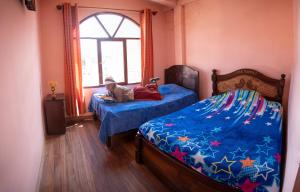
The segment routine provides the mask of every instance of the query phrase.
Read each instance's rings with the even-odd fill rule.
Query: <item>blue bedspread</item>
[[[272,192],[279,191],[280,179],[281,144],[282,134],[281,126],[282,120],[282,109],[280,103],[267,101],[255,91],[238,90],[209,98],[171,114],[158,118],[152,120],[142,125],[139,129],[141,133],[161,150],[201,173],[219,182],[238,187],[244,191],[257,191],[261,192],[268,191]]]
[[[159,86],[159,92],[163,95],[163,99],[159,101],[137,101],[122,103],[104,103],[103,100],[93,95],[89,107],[89,111],[92,112],[96,111],[101,121],[101,124],[99,136],[102,142],[106,142],[107,136],[111,136],[115,134],[131,130],[132,129],[136,129],[144,123],[154,118],[158,117],[174,112],[192,104],[198,101],[196,93],[190,90],[174,84],[168,84]]]

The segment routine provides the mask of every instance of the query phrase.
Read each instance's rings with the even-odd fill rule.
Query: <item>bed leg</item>
[[[111,149],[112,147],[112,137],[110,136],[108,136],[106,142],[106,144],[107,148]]]
[[[93,115],[93,119],[96,121],[98,119],[97,114],[94,110]]]
[[[135,153],[135,157],[136,163],[141,164],[143,163],[143,139],[142,135],[138,132],[135,139],[136,149]]]

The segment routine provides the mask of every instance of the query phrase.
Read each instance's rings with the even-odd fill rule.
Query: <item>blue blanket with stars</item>
[[[162,100],[154,101],[136,101],[121,103],[106,103],[101,99],[97,97],[97,93],[93,94],[89,107],[89,112],[96,112],[99,117],[101,122],[99,136],[101,141],[105,143],[108,136],[112,136],[116,134],[128,131],[134,129],[136,129],[144,123],[154,118],[162,116],[173,112],[179,110],[192,104],[198,101],[197,94],[193,91],[177,85],[175,84],[167,84],[163,85],[160,85],[158,89],[163,98]]]
[[[181,110],[162,117],[151,120],[142,125],[139,130],[143,136],[154,144],[161,150],[177,159],[195,170],[219,182],[240,188],[242,191],[273,192],[279,191],[280,181],[280,173],[282,126],[282,108],[279,103],[268,101],[261,96],[258,92],[245,90],[236,90],[208,98]]]

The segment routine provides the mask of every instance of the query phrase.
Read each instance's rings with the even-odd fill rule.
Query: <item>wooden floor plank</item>
[[[126,192],[169,191],[169,189],[160,182],[147,168],[142,165],[137,165],[134,159],[135,149],[133,140],[124,139],[116,146],[111,150],[107,149],[106,145],[99,142],[98,135],[98,123],[94,121],[86,121],[68,128],[65,135],[47,137],[46,142],[43,171],[40,188],[40,191],[55,192],[70,192],[74,191],[95,192],[99,191],[104,192],[110,192],[119,191]]]

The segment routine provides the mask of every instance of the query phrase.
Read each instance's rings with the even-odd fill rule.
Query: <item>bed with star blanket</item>
[[[145,123],[139,128],[139,132],[148,140],[162,151],[202,174],[218,182],[226,184],[233,187],[237,187],[243,191],[251,191],[272,192],[279,191],[280,181],[280,172],[282,129],[282,108],[280,103],[269,101],[262,97],[258,92],[245,90],[236,90],[208,98],[183,109],[165,116],[157,118]]]
[[[198,101],[198,97],[196,93],[191,90],[175,84],[166,84],[164,85],[160,85],[158,89],[163,98],[162,100],[154,101],[135,101],[123,103],[105,103],[101,98],[97,97],[97,93],[93,93],[89,107],[89,112],[96,112],[100,119],[101,123],[99,136],[101,141],[105,143],[108,137],[120,133],[136,129],[144,123],[154,118],[162,116],[173,112],[179,110],[192,104]]]

